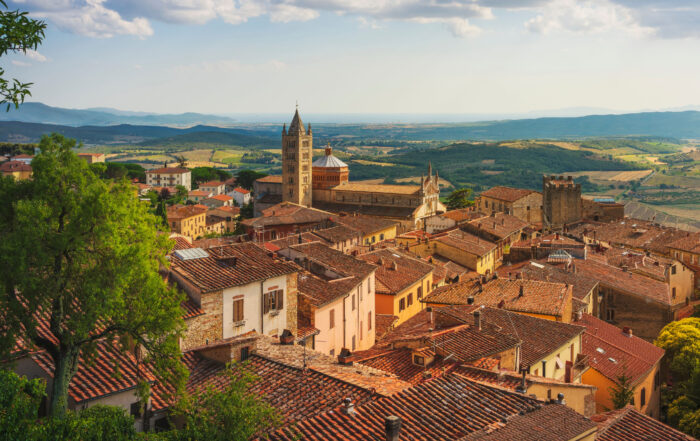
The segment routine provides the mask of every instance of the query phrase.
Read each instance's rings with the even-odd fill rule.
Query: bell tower
[[[310,123],[305,130],[299,114],[298,105],[288,131],[285,124],[282,130],[282,179],[283,201],[290,202],[309,207],[312,203],[312,158],[313,138]]]

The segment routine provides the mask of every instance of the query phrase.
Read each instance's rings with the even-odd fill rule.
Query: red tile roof
[[[230,196],[223,194],[219,194],[221,195],[216,195],[209,198],[210,199],[214,199],[219,201],[226,202],[231,201],[233,198]]]
[[[181,306],[185,312],[182,319],[188,319],[200,316],[206,313],[195,303],[189,298],[188,299],[181,303]]]
[[[364,235],[369,235],[392,227],[398,225],[397,221],[375,217],[359,215],[354,215],[350,216],[339,216],[333,219],[337,222],[362,233]]]
[[[380,294],[397,295],[403,290],[419,281],[430,274],[434,267],[419,259],[411,257],[394,249],[382,249],[358,256],[358,258],[378,266],[375,275],[376,285],[375,292]]]
[[[519,270],[523,278],[530,280],[536,280],[569,284],[573,286],[573,297],[577,299],[583,299],[596,288],[599,282],[595,279],[583,273],[574,273],[571,269],[567,270],[552,265],[528,262]]]
[[[205,293],[236,286],[244,285],[253,282],[296,272],[298,268],[295,264],[271,257],[263,248],[251,243],[240,243],[206,249],[208,257],[182,260],[175,253],[171,257],[171,271],[186,279]]]
[[[497,186],[489,189],[481,193],[480,196],[489,198],[496,199],[508,202],[513,202],[524,197],[537,192],[533,190],[514,188],[501,186]]]
[[[442,440],[459,438],[513,415],[538,409],[541,405],[534,399],[472,382],[455,375],[448,375],[421,384],[391,397],[378,399],[356,407],[353,415],[348,415],[339,408],[269,434],[272,441],[284,441],[301,439],[333,441],[348,440],[385,440],[384,420],[391,415],[401,418],[401,439],[414,440]]]
[[[330,220],[332,214],[327,212],[287,202],[283,202],[266,209],[262,211],[262,216],[245,220],[241,223],[248,227],[256,227],[282,225],[321,223]]]
[[[21,161],[17,161],[11,160],[0,164],[0,171],[9,173],[10,172],[18,172],[27,171],[32,172],[32,166]]]
[[[155,378],[146,365],[137,362],[132,353],[121,349],[118,342],[114,341],[101,340],[96,345],[96,354],[94,359],[87,360],[81,355],[76,373],[70,382],[68,390],[69,396],[76,404],[124,391],[134,389],[142,378],[150,382],[154,382]],[[32,359],[50,376],[53,374],[54,364],[52,359],[44,350],[31,355]]]
[[[193,247],[191,243],[185,238],[180,236],[174,236],[176,237],[172,237],[169,239],[175,242],[173,249],[174,250],[178,250],[191,248]]]
[[[203,183],[199,184],[199,187],[218,187],[223,185],[226,183],[219,181],[210,181]]]
[[[485,217],[486,215],[483,213],[476,211],[472,208],[464,208],[462,209],[457,209],[448,211],[442,214],[441,216],[451,219],[458,223],[465,221],[470,221],[477,218]]]
[[[496,422],[457,441],[565,441],[583,439],[584,434],[590,435],[596,432],[596,425],[589,419],[579,414],[567,406],[559,404],[549,404],[527,414],[514,416],[503,421]]]
[[[668,305],[672,304],[671,292],[669,286],[665,283],[630,271],[626,271],[609,265],[596,262],[592,260],[576,260],[573,267],[576,273],[581,273],[589,277],[598,281],[601,285],[605,285],[620,291]]]
[[[528,223],[514,216],[503,213],[494,213],[491,216],[472,220],[467,225],[461,228],[469,230],[474,229],[478,231],[483,232],[500,240],[508,237],[519,232],[529,225]]]
[[[176,167],[164,167],[166,168],[162,168],[147,170],[146,173],[149,174],[177,174],[190,173],[190,170],[186,168]]]
[[[167,215],[169,220],[184,219],[201,214],[207,211],[207,207],[202,208],[196,205],[174,205],[167,208]]]
[[[349,295],[361,283],[361,279],[352,276],[334,280],[327,280],[306,271],[303,271],[298,274],[298,281],[297,285],[299,294],[309,300],[309,303],[317,307],[321,307],[335,300]]]
[[[290,245],[290,249],[297,253],[302,254],[305,258],[319,266],[329,269],[342,276],[353,276],[359,279],[358,282],[369,276],[376,269],[375,265],[368,263],[363,259],[349,255],[325,245],[318,241],[306,243]],[[313,268],[310,270],[316,272]]]
[[[302,232],[304,233],[290,235],[283,238],[276,239],[265,243],[264,245],[268,250],[273,251],[278,251],[287,248],[292,245],[299,244],[300,242],[300,235],[301,237],[301,243],[315,242],[320,240],[320,238],[310,232]]]
[[[588,314],[583,314],[581,319],[574,323],[586,328],[583,338],[582,352],[589,357],[589,365],[608,378],[614,381],[623,373],[635,383],[642,380],[661,359],[664,354],[664,350],[636,336],[629,336],[615,326]]]
[[[687,236],[688,232],[673,228],[660,226],[648,221],[631,218],[626,218],[622,220],[608,223],[587,222],[579,224],[569,229],[569,233],[577,237],[585,236],[592,239],[618,245],[623,245],[634,248],[652,251],[661,254],[668,254],[668,245],[682,238]]]
[[[264,177],[256,179],[256,182],[265,183],[277,183],[281,184],[282,182],[282,176],[280,175],[269,175]]]
[[[445,361],[441,358],[437,358],[433,363],[426,367],[420,366],[413,363],[412,354],[412,350],[407,348],[402,348],[395,350],[384,348],[385,349],[372,350],[357,352],[353,353],[353,360],[364,365],[385,371],[395,375],[400,379],[415,385],[432,378],[439,377],[447,373],[452,369],[457,366],[457,362]]]
[[[361,233],[353,228],[340,224],[329,228],[313,231],[313,234],[330,243],[334,244],[354,239],[361,239]]]
[[[249,194],[250,192],[250,191],[241,187],[235,187],[233,191],[243,194]]]
[[[442,236],[436,238],[435,240],[440,242],[446,245],[480,257],[485,255],[492,251],[497,247],[495,243],[480,238],[472,234],[459,230],[453,230]]]
[[[669,248],[673,248],[695,254],[700,254],[700,233],[689,233],[685,236],[667,245]]]
[[[653,418],[636,411],[632,405],[627,407],[601,414],[595,415],[591,418],[598,426],[599,431],[596,438],[597,441],[650,441],[654,440],[675,441],[691,441],[696,439],[670,427]]]
[[[395,322],[398,321],[398,316],[387,314],[375,314],[375,331],[376,339],[379,340],[385,336],[387,332],[388,332],[392,329]]]
[[[188,192],[188,196],[192,197],[195,196],[208,196],[212,193],[208,192],[199,190],[193,190]]]

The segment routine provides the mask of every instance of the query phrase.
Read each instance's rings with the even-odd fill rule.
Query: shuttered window
[[[243,298],[238,300],[234,300],[233,305],[233,321],[235,322],[239,322],[244,320],[244,302]]]

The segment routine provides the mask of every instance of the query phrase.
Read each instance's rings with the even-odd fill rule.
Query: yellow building
[[[391,240],[395,238],[397,234],[397,228],[398,224],[396,221],[375,217],[356,215],[340,216],[334,219],[336,222],[358,231],[362,236],[361,244],[366,245],[371,245],[386,240]]]
[[[408,246],[410,251],[424,258],[437,254],[477,273],[487,275],[493,273],[496,269],[498,246],[494,243],[480,238],[472,234],[459,230],[455,230],[423,239],[400,238],[399,242],[404,246]]]
[[[80,158],[85,160],[88,164],[97,163],[104,163],[105,161],[105,154],[101,153],[79,153],[76,155]]]
[[[197,239],[207,234],[206,208],[199,206],[188,206],[176,205],[167,208],[168,223],[172,232],[186,236],[192,239]]]
[[[383,249],[357,256],[361,259],[378,266],[375,276],[376,284],[375,294],[376,314],[386,314],[399,317],[394,326],[402,323],[423,309],[422,298],[430,292],[432,287],[433,266],[425,262],[402,253],[394,249]]]
[[[677,240],[668,245],[670,255],[686,265],[693,271],[694,275],[695,290],[700,290],[700,233],[688,233],[687,236]]]
[[[18,180],[27,179],[31,178],[32,174],[32,167],[25,162],[19,161],[8,161],[0,164],[0,172],[4,176],[11,176]]]
[[[621,375],[628,377],[634,390],[634,395],[631,404],[640,412],[658,419],[660,411],[660,390],[659,365],[664,354],[663,350],[644,340],[633,335],[629,328],[621,329],[586,313],[574,324],[586,327],[583,339],[583,352],[588,358],[589,369],[583,374],[582,382],[598,387],[595,395],[597,412],[615,408],[612,399],[611,388],[618,382]]]

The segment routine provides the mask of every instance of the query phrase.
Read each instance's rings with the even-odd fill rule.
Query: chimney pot
[[[482,328],[481,318],[481,314],[480,310],[477,309],[473,314],[474,316],[475,325],[480,332]]]
[[[474,298],[473,296],[469,296],[467,299],[467,303],[468,305],[472,305],[474,302]]]
[[[623,333],[629,337],[631,337],[633,336],[633,332],[631,328],[629,327],[623,327]]]
[[[385,429],[386,441],[397,441],[399,440],[401,425],[401,419],[397,416],[391,416],[385,417]]]
[[[343,411],[346,415],[353,416],[357,413],[356,412],[354,408],[354,405],[351,398],[348,397],[344,399],[344,404]]]
[[[564,399],[564,395],[563,393],[559,393],[557,396],[557,398],[556,403],[558,404],[562,404],[562,405],[566,404],[565,400]]]
[[[519,291],[519,297],[523,297],[524,295],[524,285],[522,284],[520,284]]]

